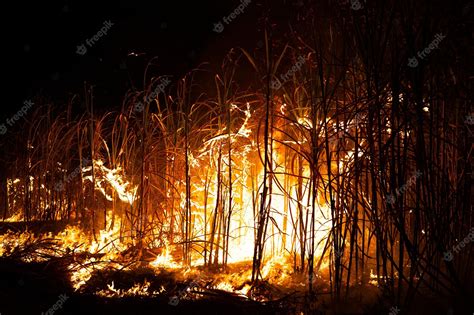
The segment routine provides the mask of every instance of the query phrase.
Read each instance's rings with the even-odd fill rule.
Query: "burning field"
[[[145,76],[145,88],[127,91],[120,109],[108,110],[97,105],[93,85],[85,84],[84,93],[73,97],[65,104],[55,104],[43,96],[31,97],[19,119],[1,135],[0,204],[0,314],[307,314],[472,314],[474,219],[472,209],[472,132],[474,120],[469,99],[468,73],[461,68],[470,55],[456,46],[458,25],[430,25],[423,39],[404,28],[425,21],[403,15],[407,9],[393,2],[389,11],[362,1],[360,10],[352,6],[313,1],[292,17],[290,31],[271,24],[271,14],[264,11],[260,25],[263,44],[254,49],[234,48],[225,56],[221,65],[201,65],[178,78],[164,75]],[[248,1],[235,15],[252,9]],[[446,61],[449,55],[457,56],[455,66]],[[420,58],[412,57],[420,48],[424,52]],[[324,8],[329,18],[315,13]],[[422,49],[437,44],[439,50]],[[435,37],[441,26],[445,35]]]

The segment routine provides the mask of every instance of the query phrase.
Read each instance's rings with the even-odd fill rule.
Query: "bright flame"
[[[96,189],[100,190],[107,200],[112,201],[113,199],[106,191],[105,187],[107,183],[113,188],[118,195],[119,199],[132,205],[135,201],[138,187],[134,187],[130,188],[131,184],[125,180],[124,176],[120,174],[123,172],[122,167],[118,167],[115,169],[111,169],[107,168],[101,160],[94,160],[94,171],[98,175],[94,177],[95,181]],[[92,182],[93,182],[93,178],[91,174],[91,176],[85,176],[84,178]]]

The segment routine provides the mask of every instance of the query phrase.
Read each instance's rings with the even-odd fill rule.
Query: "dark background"
[[[148,62],[155,56],[153,69],[155,75],[172,75],[175,80],[203,62],[220,64],[226,53],[233,47],[255,48],[262,45],[263,34],[261,28],[262,4],[255,0],[220,34],[213,31],[214,23],[229,15],[239,5],[240,1],[141,1],[124,0],[113,2],[72,1],[34,2],[16,2],[3,8],[4,52],[8,54],[4,59],[7,97],[1,107],[0,119],[12,115],[20,109],[24,100],[40,96],[61,107],[74,95],[84,95],[84,81],[94,86],[95,106],[107,109],[118,109],[127,91],[131,89],[143,90],[145,69]],[[94,36],[108,19],[115,23],[105,36],[101,37],[83,56],[76,53],[76,47]],[[290,12],[295,2],[280,1],[269,5],[277,11],[276,16],[285,19],[285,15]]]

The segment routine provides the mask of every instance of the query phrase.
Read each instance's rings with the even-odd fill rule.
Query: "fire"
[[[134,183],[127,174],[125,167],[118,165],[114,168],[102,159],[94,159],[91,166],[82,167],[83,190],[94,182],[92,189],[99,191],[106,201],[113,202],[113,206],[106,204],[107,209],[103,214],[104,225],[92,235],[84,231],[78,224],[68,226],[58,234],[38,236],[39,240],[48,237],[55,240],[56,251],[42,250],[52,255],[68,254],[72,255],[87,254],[85,259],[73,261],[68,268],[71,274],[71,283],[76,290],[80,290],[91,278],[95,271],[113,267],[129,268],[119,264],[131,249],[139,253],[140,260],[147,250],[156,255],[147,261],[148,266],[154,270],[167,269],[183,270],[204,265],[238,264],[252,261],[255,249],[255,239],[262,182],[264,178],[264,170],[261,164],[263,149],[256,137],[255,117],[248,103],[243,109],[232,103],[230,110],[242,117],[232,130],[220,128],[204,139],[197,148],[188,151],[190,193],[188,205],[185,179],[175,178],[175,184],[164,192],[168,200],[178,199],[171,206],[178,207],[174,212],[164,208],[166,214],[158,224],[154,224],[153,210],[144,215],[143,228],[146,233],[139,242],[132,240],[131,222],[136,220],[139,185]],[[292,253],[301,253],[313,245],[315,258],[322,259],[315,273],[328,268],[330,261],[324,255],[332,226],[331,213],[324,190],[324,169],[319,170],[323,178],[313,189],[311,183],[312,169],[309,162],[295,154],[289,162],[289,153],[307,149],[309,144],[308,135],[314,123],[306,114],[293,120],[299,124],[299,130],[291,122],[293,138],[280,138],[280,132],[275,131],[271,146],[271,176],[269,182],[272,188],[270,207],[270,218],[265,237],[264,254],[261,275],[278,283],[286,283],[294,273],[294,266],[301,263],[301,259]],[[96,293],[101,296],[116,297],[157,294],[149,291],[149,282],[138,284],[128,290],[116,289],[113,282],[106,289]],[[0,256],[10,253],[11,249],[22,245],[35,238],[26,232],[19,235],[8,234],[0,235]],[[245,295],[249,294],[250,286],[240,287],[228,278],[214,282],[214,288]],[[332,170],[354,162],[355,150],[347,150],[339,161],[331,161]],[[185,243],[190,243],[190,266],[178,258]],[[185,225],[184,210],[189,208],[189,230],[187,239],[177,233]],[[289,105],[283,103],[278,110],[282,115],[293,115]],[[314,231],[304,227],[306,219],[312,215],[315,219]],[[10,190],[23,183],[19,178],[8,181]],[[6,220],[11,222],[24,220],[20,211]],[[239,281],[251,281],[251,275],[249,270],[239,277]],[[182,162],[174,155],[165,158],[174,165]],[[345,126],[328,123],[335,132]],[[169,235],[158,240],[153,235]],[[364,155],[361,149],[358,154],[359,159]],[[29,185],[38,180],[31,177]],[[274,125],[282,128],[279,120]],[[322,128],[319,137],[325,137]],[[346,126],[345,132],[352,131]],[[164,207],[170,206],[165,202]]]
[[[92,182],[95,180],[96,189],[98,189],[105,196],[107,200],[111,201],[113,200],[112,196],[108,195],[105,188],[106,184],[109,184],[116,192],[118,197],[124,202],[126,202],[132,205],[136,199],[137,187],[131,187],[132,185],[120,174],[124,172],[120,166],[114,169],[110,169],[105,166],[103,160],[94,160],[93,163],[95,171],[102,175],[94,178],[90,175],[84,178]],[[85,168],[84,171],[90,170],[90,168]]]
[[[162,254],[157,256],[155,260],[154,260],[149,264],[153,267],[158,268],[172,268],[172,269],[181,267],[182,266],[173,260],[175,259],[171,256],[169,246],[167,245],[166,244]]]
[[[142,283],[135,283],[132,287],[127,290],[120,289],[116,289],[113,280],[112,283],[107,285],[107,289],[101,290],[95,293],[98,296],[110,298],[117,298],[139,296],[157,296],[167,291],[165,289],[162,285],[159,291],[150,291],[150,282],[146,280]]]

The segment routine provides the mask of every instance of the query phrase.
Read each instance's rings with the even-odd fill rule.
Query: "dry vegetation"
[[[309,6],[284,41],[275,39],[270,21],[264,19],[265,47],[254,51],[232,50],[214,75],[197,69],[170,85],[140,111],[135,107],[153,91],[162,78],[147,79],[147,90],[126,95],[121,111],[103,113],[94,109],[93,90],[87,85],[84,97],[74,97],[63,112],[39,98],[23,127],[3,138],[3,157],[7,172],[2,175],[2,220],[14,217],[26,221],[59,221],[79,225],[85,238],[104,246],[88,252],[99,254],[103,248],[117,253],[112,259],[122,262],[153,261],[158,255],[183,266],[200,265],[209,272],[247,259],[252,262],[252,272],[242,279],[257,289],[269,274],[261,271],[273,258],[284,259],[289,274],[302,276],[310,295],[328,291],[335,300],[348,295],[352,287],[375,281],[393,301],[393,305],[408,306],[416,292],[472,295],[473,272],[472,246],[468,245],[450,261],[443,260],[443,255],[471,232],[473,218],[471,199],[472,135],[465,121],[470,112],[467,89],[468,75],[460,66],[467,63],[467,53],[453,45],[461,35],[452,21],[432,22],[441,14],[435,4],[430,19],[415,19],[422,9],[413,4],[394,2],[378,8],[368,7],[356,12],[336,5]],[[431,41],[437,32],[447,32],[441,47],[415,68],[407,67],[408,58]],[[272,88],[272,82],[294,66],[301,55],[306,62],[278,89]],[[23,257],[21,252],[5,248],[4,242],[0,249],[18,259]],[[73,113],[78,104],[85,104],[86,112],[80,115]],[[214,82],[214,88],[204,92],[202,82]],[[112,230],[113,234],[101,241],[102,232]],[[77,168],[77,175],[65,180]],[[64,183],[64,189],[57,189],[57,183]]]

